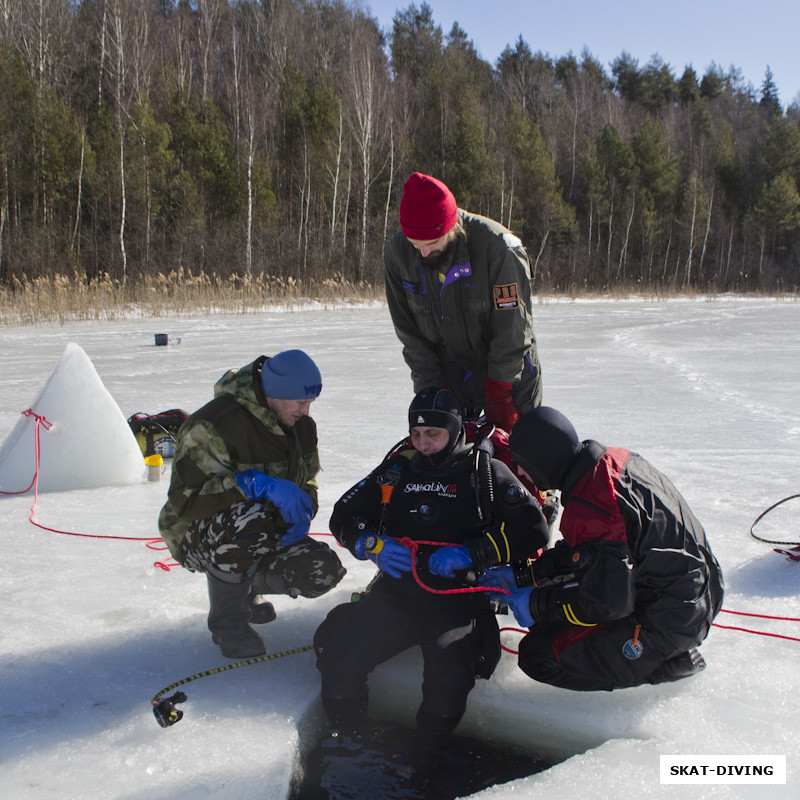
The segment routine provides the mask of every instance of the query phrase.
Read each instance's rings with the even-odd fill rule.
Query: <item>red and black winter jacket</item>
[[[530,565],[530,579],[537,587],[531,594],[531,612],[535,622],[562,622],[580,626],[592,626],[634,615],[637,623],[668,634],[689,648],[704,638],[722,603],[723,587],[719,565],[711,552],[703,528],[675,487],[664,475],[641,456],[621,448],[607,447],[588,439],[568,472],[560,495],[564,510],[560,525],[563,540]]]

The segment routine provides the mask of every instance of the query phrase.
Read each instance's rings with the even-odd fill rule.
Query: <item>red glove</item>
[[[511,431],[519,417],[519,413],[514,405],[511,395],[513,384],[487,379],[485,383],[485,404],[484,409],[486,420],[507,432]]]

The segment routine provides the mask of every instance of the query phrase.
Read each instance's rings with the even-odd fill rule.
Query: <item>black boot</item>
[[[669,659],[649,676],[649,683],[656,684],[676,681],[700,672],[705,669],[706,663],[702,656],[696,648],[692,649]]]
[[[327,715],[332,730],[354,734],[362,733],[366,725],[366,719],[368,704],[368,689],[365,685],[358,692],[356,696],[350,697],[336,697],[323,690],[321,697],[322,703]]]
[[[255,657],[265,654],[266,650],[262,639],[249,623],[251,615],[249,597],[251,590],[251,581],[234,584],[228,583],[207,574],[207,578],[210,607],[208,618],[208,626],[214,642],[219,645],[223,655],[232,659],[241,659]]]
[[[260,625],[269,623],[276,619],[276,612],[272,603],[265,601],[258,601],[259,595],[251,592],[248,598],[251,613],[250,622],[253,625]]]
[[[276,613],[273,604],[267,601],[258,601],[259,596],[271,594],[285,594],[285,584],[282,578],[273,576],[266,572],[256,572],[253,578],[249,600],[251,611],[251,624],[266,624],[276,619]]]
[[[418,746],[423,749],[442,748],[446,746],[450,740],[453,731],[461,720],[461,716],[453,717],[443,717],[420,710],[416,715],[417,727],[417,733],[416,738]]]

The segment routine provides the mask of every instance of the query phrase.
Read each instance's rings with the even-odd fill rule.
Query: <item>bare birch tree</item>
[[[196,23],[197,27],[197,38],[200,69],[201,100],[204,105],[210,97],[212,76],[216,67],[216,53],[218,45],[218,35],[224,13],[223,0],[195,0],[197,11]]]
[[[65,56],[69,49],[70,21],[70,10],[68,0],[13,0],[3,15],[12,27],[12,32],[22,55],[29,68],[32,79],[39,85],[46,83],[56,89],[61,88],[67,80],[65,70],[67,66]]]
[[[128,256],[125,239],[127,218],[127,193],[126,178],[125,137],[129,120],[130,104],[137,87],[136,83],[143,73],[142,66],[134,56],[144,57],[148,50],[149,23],[147,9],[135,0],[108,0],[107,13],[108,40],[111,53],[110,71],[113,76],[115,119],[119,141],[119,176],[120,198],[118,238],[122,277],[121,283],[123,296],[127,285],[128,269]]]
[[[361,196],[359,244],[359,254],[356,277],[359,281],[364,279],[369,230],[370,190],[375,177],[373,173],[373,159],[377,144],[377,132],[380,126],[387,86],[387,69],[380,50],[377,46],[377,33],[376,28],[358,17],[354,22],[354,29],[351,37],[349,58],[350,82],[350,97],[353,120],[353,131],[361,176]]]

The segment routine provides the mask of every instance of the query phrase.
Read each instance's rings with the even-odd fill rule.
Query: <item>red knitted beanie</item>
[[[457,221],[458,211],[454,196],[445,184],[435,178],[415,172],[406,180],[399,209],[399,215],[402,232],[408,238],[418,240],[434,240],[444,235],[454,227]]]

